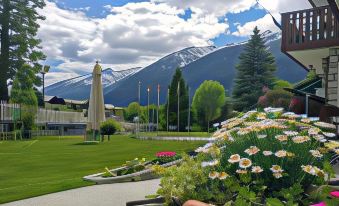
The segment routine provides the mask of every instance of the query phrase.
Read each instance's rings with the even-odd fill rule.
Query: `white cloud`
[[[47,86],[64,79],[68,79],[73,78],[79,76],[79,74],[71,72],[50,72],[46,74],[45,79],[45,86]]]
[[[188,20],[184,20],[177,15],[184,14],[184,10],[179,8],[162,3],[153,3],[149,2],[135,3],[129,3],[120,7],[104,7],[111,9],[111,13],[104,18],[90,18],[80,11],[76,11],[64,10],[57,7],[55,3],[47,2],[46,7],[41,12],[47,19],[39,24],[41,25],[38,35],[42,40],[43,50],[49,59],[58,60],[62,60],[64,63],[58,66],[58,69],[70,73],[82,73],[91,71],[95,60],[100,59],[103,65],[116,69],[124,69],[139,66],[146,66],[161,57],[167,54],[189,46],[206,46],[211,44],[210,40],[227,31],[229,25],[225,22],[219,22],[217,16],[213,14],[205,14],[200,10],[194,7],[192,17]]]
[[[256,21],[248,22],[243,25],[237,25],[237,31],[232,33],[233,35],[240,36],[247,36],[253,33],[253,29],[257,26],[260,31],[263,32],[269,30],[273,31],[274,32],[278,32],[279,30],[279,28],[271,22],[273,21],[271,16],[268,14],[264,16],[264,17],[257,20]]]
[[[253,6],[255,5],[255,0],[150,0],[153,2],[160,2],[177,7],[177,8],[186,9],[200,9],[204,13],[213,14],[217,16],[223,16],[227,13],[239,13],[248,10]]]
[[[269,0],[259,0],[260,4],[264,7],[270,12],[279,23],[281,20],[281,13],[298,10],[306,9],[311,7],[311,6],[307,0],[273,0],[275,1]],[[263,17],[254,21],[245,23],[244,25],[237,25],[237,31],[232,33],[233,35],[240,36],[248,36],[253,33],[252,32],[255,26],[259,26],[257,27],[262,31],[270,30],[273,31],[279,31],[279,30],[276,25],[274,25],[272,18],[269,14],[268,14]]]

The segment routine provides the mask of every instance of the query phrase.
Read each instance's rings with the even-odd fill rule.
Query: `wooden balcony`
[[[334,16],[330,7],[328,6],[319,7],[310,9],[286,13],[282,13],[282,51],[284,52],[313,49],[330,47],[335,46],[339,46],[339,26],[338,19]]]

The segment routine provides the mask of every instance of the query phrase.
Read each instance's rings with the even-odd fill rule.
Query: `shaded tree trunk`
[[[9,31],[10,11],[10,1],[8,0],[4,0],[3,3],[3,12],[0,19],[1,31],[1,44],[0,65],[0,100],[8,100],[8,95],[7,82],[9,70],[9,44],[10,46],[9,37]]]

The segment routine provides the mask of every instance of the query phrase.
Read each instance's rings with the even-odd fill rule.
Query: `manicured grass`
[[[189,132],[191,133],[185,132],[167,132],[159,131],[158,133],[156,132],[142,132],[141,131],[140,136],[151,137],[157,137],[155,136],[164,137],[210,137],[211,135],[211,133],[203,132]]]
[[[149,159],[154,158],[154,154],[159,151],[175,151],[179,153],[190,151],[203,144],[203,142],[156,141],[139,140],[125,136],[120,135],[118,136],[112,136],[110,142],[105,142],[95,145],[82,145],[83,140],[82,137],[63,137],[59,139],[58,137],[43,137],[27,141],[14,141],[0,142],[0,203],[3,203],[26,198],[59,191],[90,185],[91,183],[83,181],[82,177],[86,175],[95,173],[102,172],[105,167],[113,168],[121,165],[126,161],[137,157],[141,158],[145,157]]]

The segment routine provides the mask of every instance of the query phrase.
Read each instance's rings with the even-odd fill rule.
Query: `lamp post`
[[[45,107],[45,99],[44,101],[45,93],[45,74],[49,72],[50,66],[48,65],[44,65],[41,71],[40,72],[42,75],[42,79],[43,87],[42,91],[43,95],[43,107]]]

